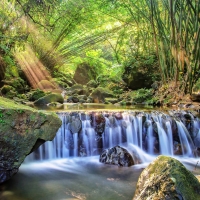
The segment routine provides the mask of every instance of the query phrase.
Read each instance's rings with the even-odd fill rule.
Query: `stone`
[[[87,87],[95,88],[99,85],[98,84],[95,80],[91,80],[87,83]]]
[[[37,148],[46,141],[53,140],[56,134],[58,129],[61,125],[61,121],[55,113],[45,112],[38,111],[34,109],[24,105],[18,104],[8,99],[0,97],[0,183],[1,183],[11,178],[18,170],[25,157]]]
[[[173,200],[177,199],[182,200],[195,200],[200,199],[200,184],[198,180],[191,172],[186,169],[184,165],[177,160],[173,158],[161,155],[156,158],[149,166],[144,169],[139,178],[137,184],[136,190],[134,195],[133,200],[150,200],[154,199],[163,200]]]
[[[40,98],[34,102],[34,104],[35,106],[46,105],[53,102],[58,102],[62,104],[63,104],[64,100],[63,96],[61,94],[57,93],[53,93],[49,94],[45,96]]]
[[[94,103],[101,103],[105,102],[105,98],[112,97],[110,98],[114,98],[115,97],[113,93],[108,89],[101,87],[99,87],[95,89],[90,95],[94,101]]]
[[[93,126],[95,127],[95,131],[99,134],[100,134],[100,135],[104,133],[105,127],[105,120],[106,122],[105,118],[102,113],[96,113],[94,116],[94,122]]]
[[[91,66],[87,63],[82,63],[78,65],[73,78],[74,79],[76,83],[85,85],[91,80],[95,80],[97,75],[94,67]]]
[[[82,123],[80,119],[78,117],[72,116],[71,118],[71,122],[69,124],[69,130],[74,134],[75,133],[79,133],[81,131],[82,127]]]
[[[102,163],[115,165],[128,167],[134,165],[134,161],[131,155],[126,149],[119,146],[115,146],[115,147],[108,149],[104,150],[100,156],[99,161]]]
[[[36,90],[32,90],[34,91],[29,92],[28,97],[29,95],[29,100],[31,101],[35,101],[39,99],[40,98],[45,96],[45,92],[43,90],[37,89]]]
[[[111,103],[114,104],[118,102],[119,100],[116,98],[105,98],[105,102]]]

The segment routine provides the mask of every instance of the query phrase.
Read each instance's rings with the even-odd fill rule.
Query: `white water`
[[[194,145],[192,140],[187,130],[182,122],[176,121],[177,124],[179,137],[182,145],[181,144],[182,151],[184,155],[191,156],[193,153]]]
[[[155,138],[153,136],[153,129],[152,124],[150,120],[147,120],[147,121],[149,125],[147,132],[147,137],[148,149],[148,153],[152,155],[153,153],[154,155],[154,142]]]
[[[158,130],[159,142],[160,149],[160,153],[163,155],[170,155],[169,145],[168,145],[170,141],[169,141],[166,133],[163,128],[162,128],[158,122],[156,122]]]
[[[169,148],[169,152],[171,156],[172,154],[172,157],[174,153],[173,152],[173,141],[172,130],[171,125],[169,121],[166,122],[167,133],[169,144],[168,142]]]
[[[102,141],[103,149],[112,147],[116,145],[122,145],[125,143],[131,144],[137,146],[141,150],[149,154],[154,155],[162,154],[167,155],[174,156],[174,142],[180,142],[182,150],[182,156],[188,157],[193,157],[195,148],[194,143],[191,137],[199,132],[200,126],[199,120],[192,118],[192,122],[194,127],[193,129],[197,133],[189,133],[189,132],[181,119],[175,121],[177,128],[177,133],[172,133],[172,116],[160,113],[129,113],[127,112],[122,114],[123,118],[119,119],[115,118],[113,114],[105,115],[105,129],[102,135]],[[39,148],[37,152],[29,156],[29,160],[42,160],[64,158],[71,156],[80,156],[80,149],[84,148],[86,152],[81,155],[90,156],[96,155],[95,151],[97,148],[97,134],[91,122],[90,116],[87,113],[84,120],[82,120],[82,130],[78,133],[72,134],[68,128],[69,123],[67,123],[70,113],[67,113],[59,115],[63,123],[58,132],[55,138],[52,142],[47,142]],[[178,141],[174,141],[173,134],[176,134],[179,139]],[[145,122],[149,125],[147,127],[143,126]],[[157,127],[157,131],[156,133],[153,127]],[[159,143],[156,148],[155,143]],[[78,141],[82,138],[82,142]],[[71,148],[70,147],[70,142],[72,143]]]

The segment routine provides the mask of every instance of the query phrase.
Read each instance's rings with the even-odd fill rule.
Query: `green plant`
[[[4,116],[2,112],[0,112],[0,124],[5,124],[5,120],[4,119],[3,120]]]
[[[142,103],[148,101],[150,101],[152,99],[153,95],[153,91],[152,89],[148,89],[142,88],[138,90],[132,92],[131,96],[133,101],[137,103]]]

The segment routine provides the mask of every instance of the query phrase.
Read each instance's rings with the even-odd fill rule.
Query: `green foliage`
[[[138,103],[142,103],[144,102],[151,103],[153,96],[153,91],[154,90],[150,89],[141,88],[141,89],[134,91],[131,93],[132,101]]]
[[[37,89],[35,90],[30,92],[29,95],[29,100],[32,101],[38,100],[40,98],[45,96],[45,92],[39,89]]]
[[[1,125],[5,124],[4,114],[1,112],[0,113],[0,123]]]
[[[0,4],[0,38],[1,42],[0,47],[0,55],[7,66],[5,78],[10,78],[19,76],[14,55],[16,51],[20,51],[26,42],[31,47],[40,60],[49,70],[51,74],[55,76],[55,81],[64,88],[66,88],[74,84],[72,77],[77,65],[81,63],[87,63],[94,68],[98,76],[96,81],[102,86],[105,86],[107,81],[111,82],[108,87],[117,94],[121,94],[123,87],[121,83],[122,76],[133,76],[138,71],[150,78],[153,82],[161,77],[163,83],[169,81],[181,82],[180,87],[186,93],[194,90],[198,90],[198,84],[193,88],[199,77],[199,63],[200,57],[199,42],[200,38],[199,27],[199,1],[192,2],[181,0],[174,1],[144,0],[139,1],[133,0],[126,1],[120,0],[116,1],[106,0],[84,0],[70,1],[44,0],[40,1],[24,0],[15,1],[3,0]],[[138,102],[143,100],[138,97]],[[71,77],[66,77],[69,73]],[[18,87],[18,83],[14,84]]]
[[[193,92],[198,93],[200,93],[200,77],[196,83],[193,88]]]

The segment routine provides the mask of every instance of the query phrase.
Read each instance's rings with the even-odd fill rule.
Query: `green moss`
[[[0,97],[0,107],[2,108],[17,109],[21,109],[19,108],[24,109],[35,111],[36,111],[36,110],[32,108],[25,105],[20,104],[13,101],[9,99],[2,97]]]
[[[131,93],[131,97],[133,101],[137,103],[141,103],[149,101],[153,98],[153,91],[154,90],[150,89],[141,88],[141,89],[134,91]]]
[[[153,195],[150,197],[164,198],[166,194],[170,194],[171,199],[175,199],[173,198],[179,193],[182,197],[184,199],[200,199],[200,184],[196,177],[189,171],[186,169],[184,165],[177,160],[176,159],[165,156],[160,156],[145,169],[145,173],[146,180],[142,179],[140,179],[140,184],[142,180],[143,182],[144,180],[143,185],[146,189],[146,193],[150,193]],[[149,184],[154,186],[160,190],[156,193],[153,189],[153,187],[151,188],[146,185],[145,181],[147,181],[148,179]],[[144,196],[143,198],[139,198],[141,199],[145,199]],[[140,193],[141,195],[141,191],[137,191]]]
[[[39,89],[37,89],[35,90],[30,92],[29,95],[29,100],[32,101],[38,100],[40,98],[45,96],[45,92]]]
[[[11,90],[15,90],[14,89],[12,86],[8,85],[4,85],[1,89],[1,93],[5,95],[6,94]]]

